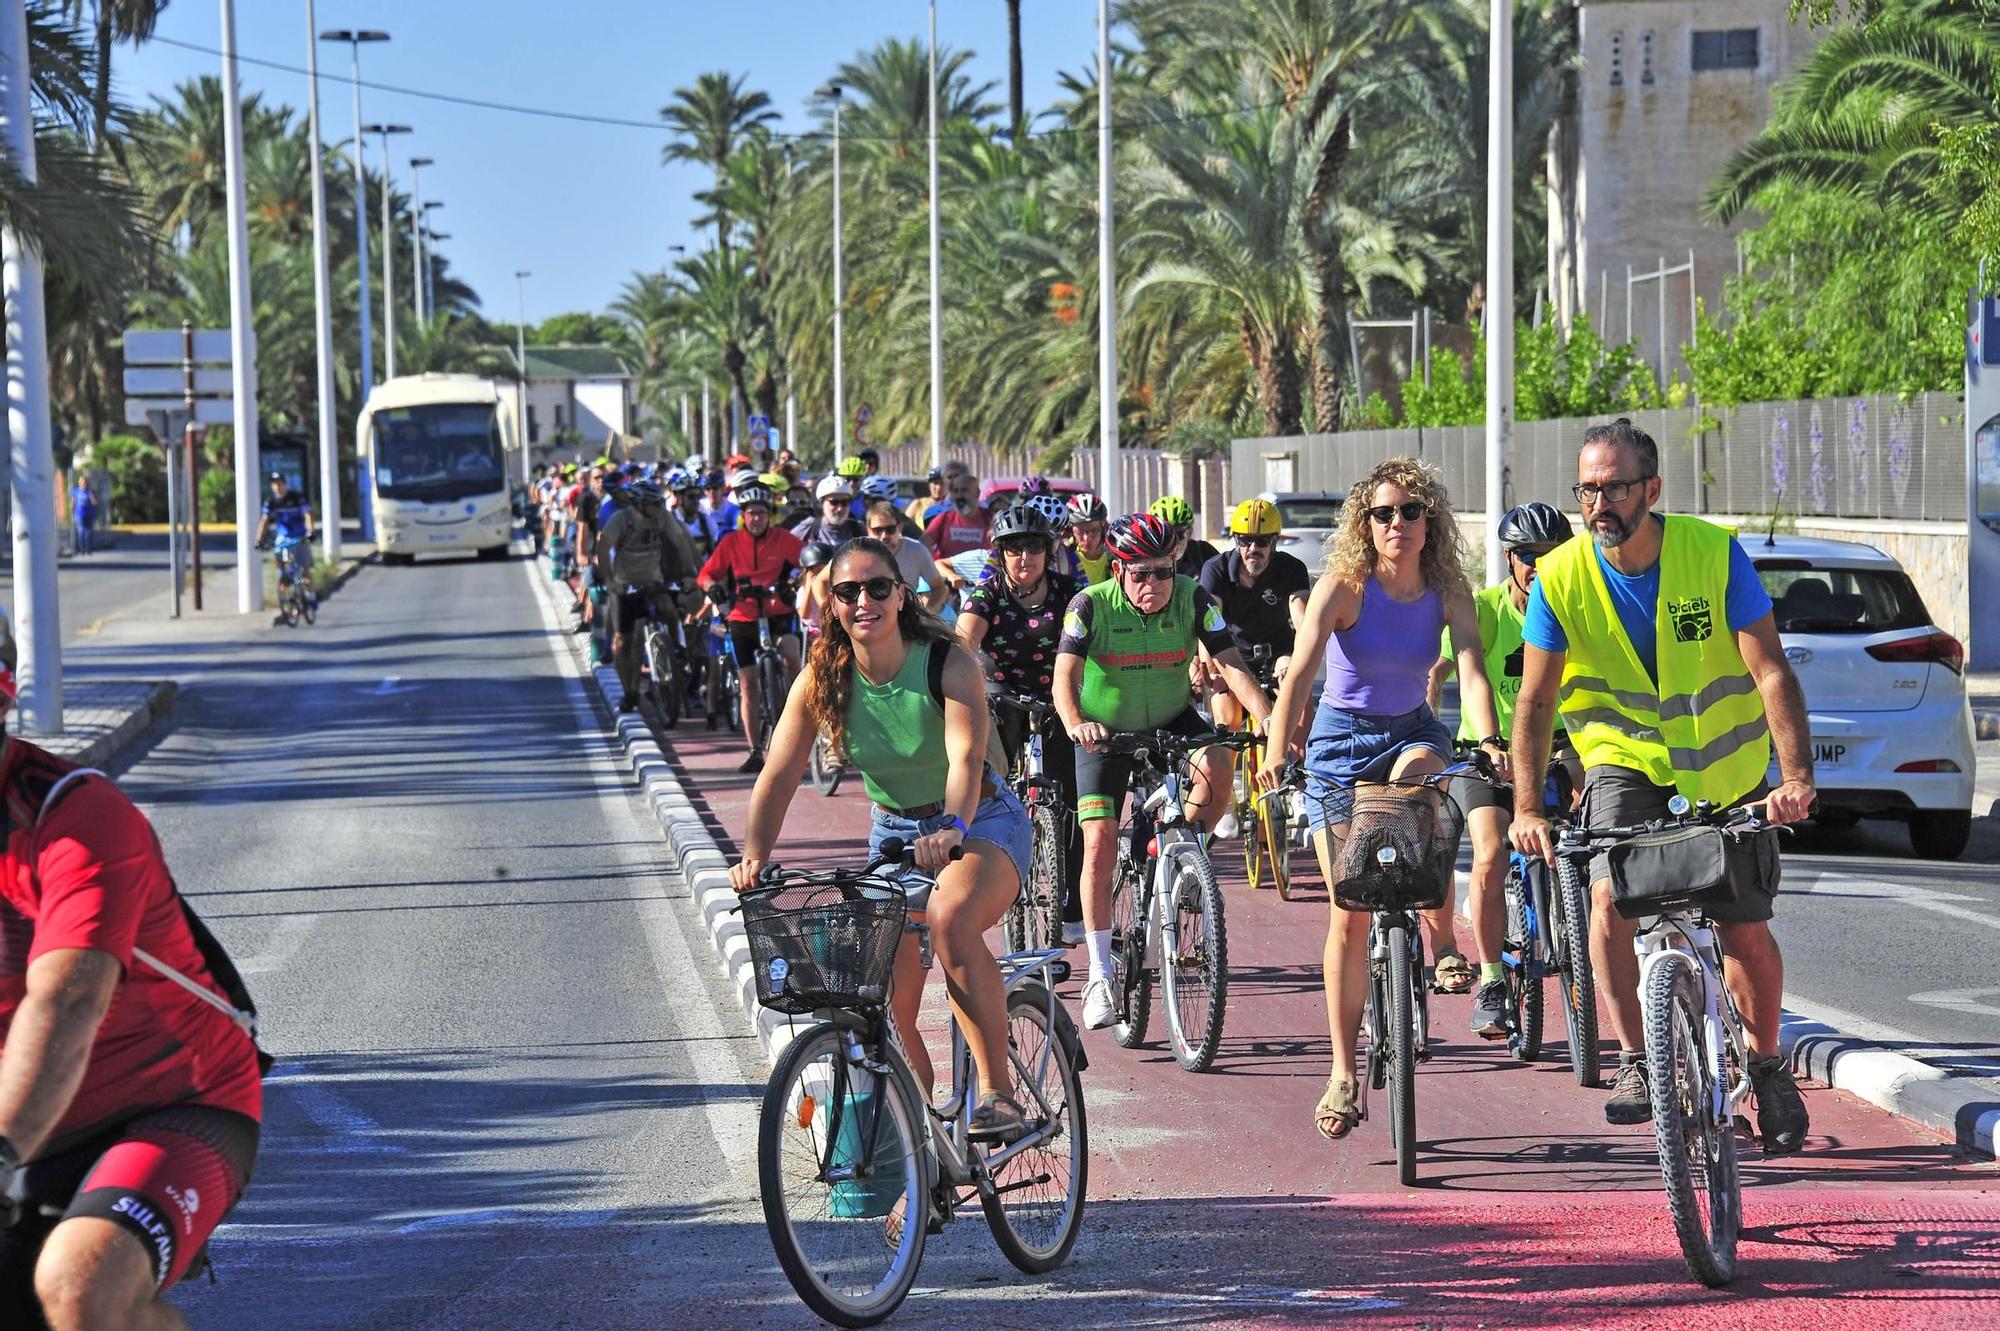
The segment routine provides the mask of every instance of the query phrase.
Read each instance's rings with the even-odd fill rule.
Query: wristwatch
[[[1491,745],[1506,753],[1508,749],[1508,741],[1504,736],[1492,735],[1477,741],[1481,747]]]

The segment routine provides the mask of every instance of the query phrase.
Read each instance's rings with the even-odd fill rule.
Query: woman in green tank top
[[[861,538],[844,543],[830,563],[828,611],[799,687],[789,697],[752,796],[741,861],[730,873],[738,892],[752,886],[778,839],[786,811],[805,774],[814,738],[822,733],[861,773],[874,808],[870,852],[892,835],[914,843],[917,865],[937,878],[927,901],[912,893],[911,912],[926,915],[954,1007],[978,1068],[981,1096],[972,1124],[977,1139],[1008,1141],[1024,1131],[1022,1106],[1011,1092],[1003,976],[983,938],[1017,897],[1030,842],[1028,817],[1015,795],[989,772],[989,717],[981,668],[901,581],[894,553],[875,539]],[[932,1062],[916,1026],[924,979],[914,936],[906,936],[897,957],[890,1006],[912,1070],[927,1089],[933,1084]]]

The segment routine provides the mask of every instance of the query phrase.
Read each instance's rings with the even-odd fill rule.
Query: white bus
[[[358,421],[358,452],[366,500],[372,507],[376,543],[385,564],[409,564],[419,554],[476,554],[482,558],[505,558],[514,522],[510,478],[520,470],[511,385],[471,375],[429,373],[392,379],[374,389]]]

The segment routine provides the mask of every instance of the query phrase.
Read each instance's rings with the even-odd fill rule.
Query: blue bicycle
[[[1594,978],[1589,955],[1588,895],[1575,863],[1561,862],[1553,878],[1542,859],[1511,851],[1505,889],[1507,914],[1503,950],[1511,1023],[1509,1051],[1525,1063],[1541,1057],[1544,1022],[1544,981],[1553,977],[1560,981],[1571,1063],[1579,1085],[1595,1086],[1601,1076]],[[1543,803],[1560,817],[1569,807],[1570,778],[1561,758],[1549,764]]]
[[[302,538],[281,538],[274,541],[272,547],[277,568],[278,588],[277,602],[280,615],[285,625],[295,627],[302,619],[309,624],[316,620],[317,597],[305,584],[301,575],[302,551],[306,543]]]

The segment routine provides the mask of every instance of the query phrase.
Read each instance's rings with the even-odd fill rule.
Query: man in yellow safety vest
[[[1585,768],[1583,816],[1587,826],[1608,827],[1666,817],[1673,794],[1727,806],[1762,797],[1774,742],[1781,781],[1764,802],[1768,821],[1784,825],[1808,816],[1814,795],[1805,703],[1776,631],[1771,603],[1747,554],[1728,530],[1692,517],[1653,513],[1662,493],[1657,445],[1624,419],[1586,432],[1574,491],[1591,540],[1570,542],[1542,560],[1523,620],[1523,679],[1516,702],[1512,751],[1517,771],[1542,772],[1557,709]],[[1744,1021],[1761,1136],[1769,1154],[1797,1151],[1810,1125],[1805,1106],[1779,1048],[1784,961],[1769,927],[1773,899],[1753,893],[1707,912],[1722,936],[1727,986]],[[1609,869],[1601,855],[1592,861],[1591,955],[1624,1056],[1605,1114],[1611,1124],[1634,1124],[1651,1119],[1633,923],[1612,908]],[[1518,850],[1554,861],[1553,840],[1534,782],[1517,784],[1513,839]]]

